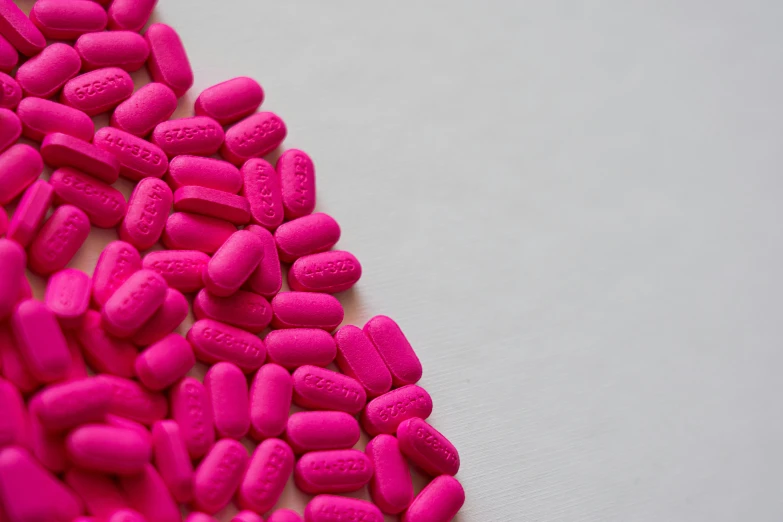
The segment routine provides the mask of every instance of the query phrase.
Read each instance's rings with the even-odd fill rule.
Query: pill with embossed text
[[[153,131],[151,141],[160,147],[170,158],[176,156],[184,154],[207,156],[214,154],[218,151],[225,138],[224,132],[220,124],[212,118],[204,116],[191,117],[165,121],[158,124]]]
[[[120,163],[120,175],[132,180],[137,181],[147,177],[161,178],[168,168],[168,161],[162,150],[157,146],[127,132],[110,127],[104,127],[95,133],[93,143],[100,148],[115,155]]]
[[[79,270],[66,268],[51,275],[46,287],[45,298],[46,305],[55,315],[59,321],[61,326],[65,328],[76,328],[80,326],[90,303],[91,293],[91,281],[89,275]]]
[[[48,275],[65,267],[71,260],[86,240],[90,231],[90,224],[88,216],[80,209],[71,205],[64,205],[56,209],[37,234],[32,241],[29,251],[29,266],[33,272],[43,275]]]
[[[142,260],[143,267],[157,272],[162,275],[170,287],[185,293],[194,292],[203,287],[202,272],[210,258],[207,254],[196,250],[161,250],[147,253]]]
[[[271,112],[262,112],[251,115],[240,121],[226,131],[224,144],[221,150],[221,155],[227,160],[237,165],[241,165],[247,160],[265,155],[279,146],[286,137],[287,130],[282,118]]]
[[[279,499],[293,470],[294,464],[294,456],[292,450],[284,441],[274,438],[269,438],[260,443],[255,450],[251,458],[238,492],[237,499],[240,506],[263,514],[273,508]]]
[[[357,283],[362,273],[361,265],[354,255],[348,252],[336,250],[308,255],[298,258],[293,264],[288,274],[288,282],[292,290],[303,292],[314,292],[335,293],[347,290]]]
[[[293,384],[293,402],[305,408],[346,412],[352,414],[359,413],[366,403],[366,392],[360,383],[349,376],[323,368],[314,366],[302,366],[293,372],[292,376]]]
[[[102,315],[104,325],[109,332],[120,337],[127,337],[132,334],[148,320],[163,303],[166,295],[167,285],[163,277],[154,271],[142,269],[131,275],[114,293],[104,305]]]
[[[194,502],[196,509],[212,515],[227,505],[240,485],[248,464],[249,458],[247,451],[241,443],[232,439],[222,439],[215,444],[197,468],[194,481]]]
[[[315,497],[308,503],[305,509],[304,516],[305,522],[332,522],[336,520],[360,520],[363,522],[383,522],[385,518],[377,506],[367,501],[339,496],[323,494]]]
[[[315,170],[312,160],[305,152],[297,149],[289,149],[282,154],[275,165],[280,178],[282,197],[286,218],[290,220],[313,213],[316,202],[316,193]]]
[[[44,161],[49,165],[56,168],[63,167],[71,167],[90,175],[106,183],[112,184],[118,180],[120,164],[119,160],[112,154],[99,148],[93,144],[63,133],[51,133],[44,138],[40,150]]]
[[[124,197],[120,191],[105,183],[70,167],[64,167],[54,171],[51,176],[50,183],[54,190],[56,202],[72,204],[84,211],[88,216],[92,224],[101,228],[113,228],[120,222],[125,214],[127,205]]]
[[[426,472],[433,476],[444,475],[454,475],[458,472],[460,465],[459,455],[455,447],[439,432],[425,421],[415,417],[402,422],[397,429],[397,436],[401,450],[413,463]]]
[[[125,70],[114,67],[110,67],[87,72],[68,81],[63,88],[61,99],[63,103],[81,110],[86,114],[92,116],[111,110],[133,94],[134,88],[133,80]]]
[[[140,251],[148,250],[159,240],[165,227],[173,201],[173,195],[168,185],[162,180],[155,178],[145,178],[138,183],[129,200],[125,217],[119,230],[119,238],[133,245]]]
[[[224,361],[234,363],[247,374],[261,367],[266,357],[266,350],[262,340],[252,333],[209,319],[202,319],[195,322],[186,336],[191,344],[198,359],[209,364]]]
[[[173,387],[170,394],[171,400],[171,417],[179,426],[184,443],[191,458],[198,459],[207,453],[215,441],[214,421],[210,403],[204,385],[199,381],[191,377],[186,377]]]
[[[362,425],[370,435],[385,434],[395,434],[400,423],[414,417],[425,419],[431,415],[433,407],[432,400],[427,391],[416,385],[408,385],[390,391],[370,401],[362,414]]]
[[[194,313],[197,319],[212,319],[255,333],[259,333],[271,323],[272,314],[271,306],[265,298],[257,294],[240,290],[230,296],[224,297],[217,296],[205,290],[201,290],[197,295],[193,304]]]
[[[283,222],[284,216],[279,176],[271,164],[260,158],[253,158],[244,163],[241,169],[243,180],[242,195],[248,200],[251,216],[253,223],[260,225],[272,231]]]
[[[333,493],[345,493],[358,490],[368,484],[373,474],[372,463],[365,453],[352,449],[317,451],[305,453],[298,461],[294,471],[296,485],[303,491],[310,494]]]

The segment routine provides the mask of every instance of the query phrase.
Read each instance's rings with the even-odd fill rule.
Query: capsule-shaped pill
[[[38,55],[32,58],[19,67],[16,75],[16,79],[26,96],[32,96],[42,98],[49,98],[55,95],[69,80],[77,75],[81,68],[81,60],[77,52],[69,45],[61,43],[54,43],[46,48]],[[37,1],[33,11],[42,3]],[[85,1],[80,3],[93,3]]]
[[[135,246],[138,250],[143,251],[152,247],[159,239],[165,227],[173,201],[173,194],[167,184],[160,179],[152,178],[147,178],[140,181],[133,192],[128,203],[127,212],[119,231],[120,238]]]
[[[336,411],[341,411],[353,414],[359,413],[366,403],[366,392],[360,383],[349,376],[319,367],[313,366],[302,366],[292,373],[293,387],[293,399],[296,404],[305,408]]]
[[[358,421],[353,416],[347,413],[338,411],[309,411],[293,413],[287,420],[286,431],[286,440],[297,454],[313,451],[345,449],[352,448],[359,440],[361,432]]]
[[[272,509],[279,499],[293,470],[294,462],[294,456],[290,447],[281,439],[269,438],[258,445],[251,458],[237,495],[238,503],[242,508],[264,513]]]
[[[251,231],[241,230],[232,234],[211,258],[202,275],[206,289],[213,294],[219,296],[228,296],[236,292],[247,280],[261,261],[264,251],[261,239]]]
[[[383,522],[384,518],[382,513],[375,505],[370,502],[358,499],[332,495],[318,495],[309,502],[305,508],[304,517],[305,522],[331,522],[342,519],[349,520],[360,520],[363,522]]]
[[[67,381],[80,380],[88,377],[88,372],[86,364],[83,357],[81,347],[77,341],[75,332],[65,332],[66,342],[71,359],[70,371],[66,379]]]
[[[203,319],[195,322],[186,336],[191,344],[198,359],[210,364],[222,361],[230,362],[236,365],[246,373],[256,370],[263,364],[266,356],[266,350],[261,339],[254,335],[237,328],[209,319]]]
[[[93,275],[93,299],[98,306],[102,307],[114,293],[132,274],[141,269],[141,259],[137,250],[131,245],[123,241],[113,241],[107,245],[98,258]]]
[[[23,96],[22,88],[16,80],[10,76],[0,71],[0,98],[0,108],[10,109],[12,110],[17,108]]]
[[[20,354],[10,326],[6,320],[0,323],[0,361],[2,368],[3,376],[15,386],[23,393],[29,393],[34,391],[42,384],[32,376],[27,367]]]
[[[274,235],[280,258],[283,262],[294,262],[300,257],[327,251],[339,240],[341,232],[339,225],[331,216],[323,213],[316,213],[298,218],[283,224],[275,231]]]
[[[178,502],[183,503],[188,502],[192,499],[194,470],[178,426],[176,422],[169,420],[156,422],[152,429],[152,436],[154,459],[155,465],[173,498]]]
[[[86,33],[103,31],[107,24],[107,13],[101,6],[90,0],[69,0],[66,4],[60,0],[38,0],[33,6],[30,15],[30,19],[47,39],[74,40]]]
[[[433,476],[444,475],[454,475],[459,471],[460,459],[457,450],[445,437],[426,422],[419,418],[411,418],[402,422],[397,429],[397,437],[401,450],[413,463],[426,472]]]
[[[219,297],[205,290],[201,290],[196,297],[193,304],[194,315],[198,319],[213,319],[257,334],[267,327],[271,321],[272,313],[271,306],[267,300],[253,292],[238,291],[229,297]]]
[[[465,497],[464,489],[456,479],[447,475],[442,475],[432,480],[416,497],[402,518],[402,522],[451,522],[464,503]]]
[[[85,141],[90,141],[95,133],[94,123],[88,115],[77,109],[46,99],[28,97],[19,102],[16,115],[22,120],[23,136],[35,141],[42,141],[46,135],[57,132],[70,135]]]
[[[131,337],[131,341],[138,346],[148,346],[159,341],[174,331],[186,318],[189,310],[189,306],[187,300],[183,294],[177,290],[170,288],[166,290],[166,296],[163,303],[151,318]]]
[[[149,391],[137,383],[131,380],[105,374],[95,377],[110,383],[112,390],[109,412],[115,415],[136,421],[149,426],[156,421],[166,418],[167,406],[165,397],[159,393]]]
[[[315,169],[311,158],[303,151],[296,149],[289,149],[282,154],[275,165],[280,178],[282,197],[286,219],[290,220],[312,213],[315,207],[316,199]]]
[[[127,508],[128,504],[114,479],[107,475],[77,468],[71,468],[65,474],[65,482],[84,502],[88,512],[96,517],[107,518],[117,511]]]
[[[168,161],[163,151],[153,144],[124,131],[109,127],[104,127],[95,133],[93,143],[100,148],[115,155],[120,163],[120,175],[132,180],[137,181],[147,177],[161,178],[168,168]]]
[[[133,510],[128,509],[124,509],[115,512],[109,517],[108,522],[148,522],[142,515],[137,512]]]
[[[107,473],[126,475],[140,472],[151,459],[151,448],[148,440],[132,430],[103,425],[94,424],[81,426],[70,433],[66,439],[66,447],[69,457],[73,463],[84,469]]]
[[[215,444],[197,468],[194,481],[194,503],[196,508],[208,514],[214,514],[228,504],[239,486],[246,470],[249,458],[246,450],[241,443],[232,439],[222,439]]]
[[[354,378],[363,385],[369,396],[378,396],[390,390],[392,383],[391,375],[384,362],[367,336],[357,326],[347,325],[338,330],[334,337],[337,345],[337,353],[336,360],[337,364],[344,373]]]
[[[65,267],[82,245],[89,234],[90,228],[89,219],[83,211],[71,205],[64,205],[56,209],[40,230],[33,240],[29,250],[31,270],[42,275],[48,275]]]
[[[387,514],[398,514],[405,510],[413,500],[414,493],[411,475],[408,464],[400,451],[398,442],[394,436],[382,434],[369,441],[365,451],[371,462],[374,472],[369,488],[373,502]]]
[[[195,103],[195,113],[199,115],[208,116],[216,120],[222,125],[227,125],[252,114],[261,104],[264,98],[264,93],[257,81],[247,77],[237,77],[205,89],[198,97]]]
[[[137,357],[135,364],[136,373],[140,381],[150,390],[159,391],[169,387],[187,374],[187,372],[195,365],[195,357],[188,341],[176,333],[172,333],[150,346]]]
[[[300,515],[294,511],[289,509],[278,509],[273,512],[267,520],[267,522],[302,522],[302,519]]]
[[[407,339],[397,323],[388,317],[380,315],[372,318],[365,324],[363,331],[370,339],[383,359],[392,376],[394,386],[401,386],[418,382],[422,374],[422,367],[421,363]]]
[[[70,369],[71,358],[61,329],[54,314],[42,302],[32,299],[28,299],[18,304],[11,316],[11,321],[14,333],[20,352],[30,371],[35,378],[43,382],[52,382],[64,379]]]
[[[204,379],[204,384],[211,403],[217,433],[221,437],[240,439],[247,434],[250,424],[247,381],[245,376],[239,368],[233,364],[225,362],[220,362],[211,367]]]
[[[54,431],[65,431],[84,424],[101,422],[108,411],[110,388],[107,383],[95,378],[85,378],[77,380],[49,386],[38,395],[38,419],[46,429]]]
[[[176,211],[195,213],[221,219],[237,225],[247,224],[250,219],[249,203],[245,197],[209,188],[194,186],[185,186],[176,190],[174,194],[174,207]]]
[[[104,418],[104,422],[108,425],[136,431],[139,434],[151,443],[151,434],[147,427],[138,422],[112,414],[107,414]]]
[[[19,53],[10,43],[7,39],[0,34],[0,71],[9,72],[18,64],[19,58]]]
[[[287,369],[292,370],[304,365],[311,365],[325,367],[335,359],[336,353],[336,344],[333,337],[327,332],[321,329],[293,328],[292,329],[272,330],[264,339],[270,361],[280,365]]]
[[[179,507],[172,497],[159,473],[151,464],[146,464],[141,473],[133,475],[119,477],[121,487],[131,507],[142,515],[149,522],[181,522],[181,516]]]
[[[78,109],[91,116],[113,109],[132,94],[134,89],[133,81],[127,72],[122,69],[114,67],[110,68],[99,69],[85,73],[70,80],[65,84],[61,98],[62,103]]]
[[[155,23],[150,26],[144,36],[150,49],[150,54],[147,64],[153,81],[165,84],[173,90],[177,97],[181,97],[193,84],[193,73],[186,52],[179,36],[175,30],[169,26],[161,23]]]
[[[117,31],[121,30],[139,32],[148,22],[157,0],[113,0],[108,10],[108,27],[113,31]]]
[[[46,47],[46,41],[44,36],[23,11],[17,6],[13,0],[0,0],[0,34],[22,54],[29,57],[39,53]]]
[[[120,191],[107,184],[70,167],[64,167],[54,171],[50,179],[50,183],[55,193],[57,202],[72,204],[85,212],[94,226],[102,228],[113,228],[120,222],[125,214],[127,205],[124,197]]]
[[[284,292],[276,295],[271,302],[273,310],[272,328],[319,328],[330,331],[336,328],[342,321],[344,317],[344,311],[342,305],[334,296],[327,294],[304,292]]]
[[[0,238],[0,319],[6,319],[11,313],[18,300],[18,297],[23,287],[22,282],[25,278],[26,254],[22,246],[15,242],[8,239],[4,239]]]
[[[0,410],[3,414],[0,418],[0,448],[14,445],[19,446],[23,446],[27,445],[28,425],[27,414],[22,397],[19,390],[10,382],[0,378]]]
[[[163,244],[169,249],[182,250],[195,250],[210,254],[216,252],[232,234],[237,231],[236,227],[227,221],[200,215],[182,212],[175,212],[168,217],[162,237]]]
[[[38,396],[33,396],[29,403],[29,443],[36,458],[42,465],[52,472],[59,473],[63,472],[70,464],[65,445],[65,434],[46,429],[41,423],[38,416],[38,411],[40,404]]]
[[[77,269],[65,269],[51,275],[46,288],[45,299],[46,306],[54,313],[63,328],[76,328],[80,326],[90,303],[91,289],[91,280],[87,274]]]
[[[243,181],[242,195],[248,200],[252,221],[272,231],[283,222],[284,215],[280,185],[279,176],[270,163],[260,158],[253,158],[244,163],[241,170]]]
[[[214,154],[218,151],[225,138],[224,131],[218,122],[211,118],[204,116],[193,117],[171,120],[160,123],[155,127],[150,140],[160,147],[170,158],[176,156],[184,154],[207,156]]]
[[[361,451],[351,449],[341,450],[317,451],[304,454],[298,461],[294,471],[296,485],[303,491],[310,494],[333,493],[344,493],[358,490],[368,484],[373,474],[372,464],[369,458]]]
[[[240,121],[226,131],[225,142],[221,150],[221,155],[227,160],[237,165],[241,165],[249,159],[263,156],[278,147],[286,137],[287,130],[282,118],[271,112],[262,112],[251,115]]]
[[[84,355],[91,367],[101,372],[127,378],[135,376],[135,362],[137,351],[134,345],[126,340],[118,339],[108,334],[103,328],[100,313],[89,309],[86,313],[82,327],[77,334],[78,341],[82,347]]]
[[[110,122],[111,126],[136,136],[143,137],[150,133],[156,125],[168,119],[177,108],[177,97],[169,87],[161,83],[152,82],[142,87],[129,98],[118,106],[113,113]]]
[[[210,403],[204,385],[199,381],[190,377],[186,377],[173,387],[171,393],[171,399],[172,419],[178,424],[184,442],[191,459],[199,459],[209,451],[215,441],[214,422]]]
[[[268,298],[272,298],[280,291],[282,284],[282,272],[274,239],[271,233],[262,227],[257,225],[249,225],[244,229],[254,233],[261,239],[264,249],[264,254],[262,259],[258,266],[248,280],[248,286],[256,293]]]
[[[128,337],[141,327],[155,312],[162,305],[166,295],[167,286],[165,280],[156,272],[142,269],[129,277],[108,300],[104,306],[102,316],[104,325],[109,332],[117,336]]]
[[[417,385],[408,385],[390,391],[370,401],[362,415],[362,424],[366,431],[371,435],[396,433],[398,425],[406,420],[413,418],[427,419],[431,414],[433,407],[432,400],[427,391]]]
[[[15,143],[21,135],[22,130],[22,126],[21,122],[16,114],[10,110],[5,108],[0,108],[0,153],[1,153]]]
[[[251,384],[249,401],[250,411],[251,435],[257,440],[280,436],[285,430],[292,399],[293,383],[290,375],[287,370],[277,364],[266,364],[259,369]]]
[[[12,146],[0,155],[0,205],[6,205],[18,196],[39,177],[43,170],[43,161],[39,152],[29,145],[19,143]]]
[[[117,67],[131,73],[142,68],[149,55],[149,48],[144,38],[136,32],[128,31],[111,31],[85,34],[78,38],[74,45],[75,50],[79,56],[84,70],[89,71],[107,67]]]
[[[203,269],[210,259],[208,255],[202,252],[194,250],[163,250],[147,253],[142,262],[144,268],[155,271],[163,276],[170,288],[186,293],[194,292],[203,287],[202,274]]]
[[[40,150],[44,161],[49,165],[56,168],[63,167],[71,167],[94,177],[108,184],[114,183],[118,179],[120,165],[118,159],[112,154],[90,143],[66,134],[58,133],[47,134],[43,141]]]
[[[289,271],[288,278],[289,285],[294,291],[333,293],[341,292],[349,289],[359,281],[362,271],[360,263],[351,253],[343,251],[330,251],[301,257],[296,260]]]
[[[241,174],[235,166],[228,162],[211,158],[191,155],[180,155],[170,160],[168,172],[165,179],[174,191],[185,186],[198,186],[235,194],[242,188],[243,182]]]

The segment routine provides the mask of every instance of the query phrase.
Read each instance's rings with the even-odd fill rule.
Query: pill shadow
[[[346,291],[334,295],[340,302],[344,309],[344,318],[341,326],[350,324],[359,326],[363,325],[366,318],[364,300],[359,289],[354,287]]]

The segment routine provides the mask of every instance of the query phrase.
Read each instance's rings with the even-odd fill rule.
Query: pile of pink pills
[[[315,211],[316,191],[314,161],[301,149],[284,150],[274,166],[261,157],[280,148],[288,131],[280,116],[260,109],[265,93],[254,79],[239,76],[206,89],[197,97],[192,117],[170,120],[181,98],[193,84],[193,72],[178,33],[167,24],[147,24],[157,0],[37,0],[28,16],[11,0],[0,1],[0,257],[0,522],[216,522],[213,516],[233,502],[240,510],[233,522],[383,522],[388,514],[407,522],[449,522],[466,498],[456,476],[461,462],[456,448],[426,420],[434,407],[429,393],[417,384],[423,372],[420,362],[398,324],[387,316],[375,316],[362,327],[343,325],[344,309],[336,295],[353,287],[363,274],[360,262],[351,252],[333,249],[342,232],[333,217]],[[103,250],[91,275],[68,266],[94,227],[116,230],[118,237]],[[289,480],[311,497],[302,516],[291,509],[275,509]],[[27,270],[46,280],[44,301],[33,299]],[[146,66],[153,81],[136,90],[130,74]],[[112,185],[121,177],[137,183],[129,198]],[[431,479],[415,494],[411,466]],[[184,337],[176,332],[192,309],[196,320]],[[96,130],[92,116],[110,112],[110,125]],[[371,437],[365,449],[356,449],[363,431]],[[285,272],[290,291],[281,291]]]

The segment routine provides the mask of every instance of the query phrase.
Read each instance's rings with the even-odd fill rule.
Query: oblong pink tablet
[[[197,98],[195,104],[195,113],[199,115],[208,116],[216,120],[222,125],[230,124],[252,114],[261,104],[264,98],[264,92],[258,82],[248,77],[237,77],[205,89]]]
[[[191,377],[186,377],[173,387],[171,391],[171,416],[180,428],[182,437],[191,459],[199,459],[209,451],[215,441],[214,422],[210,403],[205,388],[201,382]]]
[[[41,384],[30,373],[19,352],[15,338],[7,321],[0,322],[0,361],[2,364],[2,375],[22,392],[26,394],[35,391]]]
[[[221,155],[227,160],[237,165],[241,165],[249,159],[262,156],[270,152],[279,146],[286,137],[287,130],[282,118],[271,112],[261,112],[252,115],[242,120],[226,131],[225,142],[221,150]]]
[[[90,33],[82,35],[75,43],[74,48],[81,60],[83,69],[89,71],[106,67],[118,67],[130,73],[142,68],[149,55],[149,48],[143,37],[136,32],[128,31],[109,31],[107,32]]]
[[[49,98],[55,95],[68,81],[79,73],[82,64],[78,53],[69,45],[61,43],[54,43],[47,47],[38,55],[32,58],[19,67],[16,75],[16,79],[26,96],[31,96],[43,98]],[[34,11],[41,3],[37,2],[34,7]],[[94,3],[85,1],[85,3]]]
[[[51,275],[46,288],[45,299],[46,306],[54,313],[63,328],[76,328],[80,326],[90,303],[91,291],[91,280],[87,274],[77,269],[65,269]]]
[[[144,35],[150,49],[150,55],[147,64],[153,81],[165,84],[173,90],[177,97],[181,97],[193,84],[193,73],[186,52],[179,36],[175,30],[169,26],[161,23],[155,23],[150,26]]]
[[[157,0],[113,0],[108,10],[108,26],[110,30],[115,31],[121,30],[138,32],[145,26],[151,15]]]
[[[457,450],[445,437],[426,422],[419,418],[411,418],[402,422],[397,429],[397,437],[402,453],[421,469],[433,476],[444,475],[454,475],[458,472],[460,465],[460,459]]]
[[[411,475],[408,464],[400,451],[397,439],[391,435],[381,434],[369,441],[365,451],[371,462],[374,469],[374,475],[371,479],[369,489],[374,503],[380,507],[383,512],[390,514],[398,514],[405,510],[413,500],[414,493]]]
[[[123,241],[113,241],[106,246],[98,258],[93,275],[93,300],[97,305],[102,307],[113,293],[134,273],[141,269],[141,259],[139,253],[133,246]]]
[[[179,155],[170,161],[166,180],[174,191],[184,186],[198,186],[235,194],[239,191],[243,184],[242,176],[237,168],[229,162],[205,157],[190,155]]]
[[[194,503],[196,508],[208,514],[214,514],[228,504],[241,482],[249,460],[247,451],[240,442],[230,439],[222,439],[215,444],[197,468],[194,481]]]
[[[225,297],[235,293],[247,280],[261,261],[264,251],[261,239],[251,231],[241,230],[232,234],[211,258],[202,275],[206,289],[214,295]]]
[[[172,333],[150,346],[138,356],[135,363],[136,373],[140,381],[150,390],[159,391],[169,387],[187,374],[187,372],[195,365],[195,357],[187,340],[176,333]]]
[[[208,255],[202,252],[194,250],[162,250],[148,253],[143,259],[143,267],[157,272],[163,276],[170,288],[186,293],[194,292],[203,287],[202,274],[203,269],[210,259]]]
[[[368,337],[357,327],[350,324],[339,329],[334,336],[337,347],[336,363],[346,375],[353,377],[363,385],[369,396],[378,396],[390,390],[392,383],[391,375],[382,359]]]
[[[142,87],[129,98],[117,106],[111,117],[110,124],[114,127],[136,136],[143,137],[150,133],[156,125],[168,119],[177,108],[177,97],[169,87],[161,83],[152,82]]]
[[[272,300],[273,316],[272,327],[277,328],[319,328],[330,331],[336,328],[342,321],[344,317],[344,310],[339,301],[333,295],[307,292],[284,292],[276,295]]]
[[[130,339],[133,343],[139,346],[148,346],[162,339],[177,329],[187,316],[189,309],[189,305],[187,300],[183,294],[177,290],[168,287],[166,292],[166,296],[163,303],[151,318],[139,328],[139,329]]]
[[[121,377],[130,378],[135,376],[135,360],[137,356],[137,350],[133,344],[125,340],[118,339],[108,334],[103,328],[100,313],[90,309],[86,313],[82,327],[77,333],[77,337],[86,358],[91,367],[98,371]]]
[[[253,222],[268,229],[273,230],[283,222],[284,214],[283,210],[279,176],[270,163],[260,158],[253,158],[244,163],[241,170],[244,182],[242,190],[242,194],[248,201]]]
[[[112,154],[90,143],[66,134],[58,133],[47,134],[41,145],[41,155],[47,164],[56,168],[63,167],[71,167],[90,175],[106,183],[114,183],[118,179],[120,165],[118,159]]]
[[[220,437],[240,439],[246,435],[249,429],[250,423],[248,399],[248,389],[246,377],[236,365],[225,362],[219,362],[208,370],[204,379],[204,384],[211,403],[216,430]]]
[[[93,378],[85,378],[50,386],[44,389],[38,396],[39,402],[37,412],[39,421],[47,429],[55,431],[65,431],[84,424],[101,422],[108,411],[111,388],[103,381]]]
[[[74,40],[86,33],[103,31],[107,24],[107,14],[103,7],[90,0],[71,0],[66,4],[59,0],[38,0],[33,6],[30,15],[30,19],[47,39]]]
[[[302,366],[292,373],[293,387],[293,401],[300,406],[311,409],[339,411],[355,414],[362,410],[366,402],[366,392],[359,382],[348,376],[324,368],[313,366]]]
[[[332,522],[343,518],[347,520],[359,520],[363,522],[383,522],[384,518],[382,513],[375,505],[370,502],[358,499],[332,495],[318,495],[309,502],[305,508],[304,517],[305,522]]]
[[[311,214],[315,208],[316,198],[315,170],[311,158],[303,151],[296,149],[289,149],[282,154],[275,165],[280,178],[283,203],[285,210],[286,219],[292,219],[306,215]]]
[[[357,490],[368,484],[373,474],[373,469],[371,461],[363,452],[352,449],[339,450],[319,451],[305,453],[297,462],[294,472],[296,485],[303,491],[310,494],[331,493],[345,493]]]
[[[225,138],[224,131],[218,122],[211,118],[204,116],[197,116],[160,122],[155,128],[151,137],[151,141],[160,147],[170,158],[176,156],[184,154],[207,156],[214,154],[218,151]]]
[[[94,123],[88,115],[77,109],[52,101],[39,98],[25,98],[18,103],[17,115],[22,122],[24,136],[35,141],[41,141],[47,134],[58,132],[70,135],[85,141],[91,141],[95,132]]]
[[[151,447],[149,441],[133,430],[98,424],[90,424],[76,428],[66,437],[66,447],[70,460],[79,467],[84,469],[112,474],[129,475],[142,471],[145,464],[151,460]]]
[[[107,518],[116,511],[127,508],[128,504],[114,479],[109,476],[99,473],[83,470],[76,468],[71,468],[65,474],[65,482],[85,503],[87,512],[97,517]]]
[[[72,204],[85,212],[94,226],[102,228],[112,228],[119,224],[125,214],[127,205],[123,193],[109,185],[70,167],[63,167],[53,172],[49,181],[54,190],[57,202]]]
[[[26,56],[34,56],[43,50],[46,45],[46,40],[39,30],[21,9],[17,6],[13,0],[0,0],[0,34],[20,52]]]
[[[21,122],[14,112],[8,109],[0,108],[0,152],[2,152],[15,143],[21,135],[22,130],[22,126]]]
[[[0,411],[4,412],[0,419],[0,448],[13,445],[20,446],[27,446],[28,426],[27,412],[20,391],[10,382],[4,379],[0,379]]]
[[[67,469],[71,465],[66,452],[65,443],[65,434],[60,432],[51,431],[43,427],[38,417],[39,399],[35,396],[29,401],[29,436],[30,446],[37,460],[45,467],[49,470],[56,473],[61,473]]]
[[[261,339],[254,335],[237,328],[209,319],[202,319],[195,322],[188,333],[187,338],[190,342],[198,359],[209,364],[224,361],[234,363],[246,373],[256,370],[263,364],[266,356],[266,349]]]
[[[19,143],[10,147],[0,155],[0,204],[5,206],[19,195],[40,176],[43,170],[43,161],[39,152],[29,145]]]
[[[181,516],[179,507],[170,494],[160,475],[151,464],[146,464],[140,474],[119,477],[121,487],[131,507],[144,516],[148,522],[181,522]]]
[[[66,380],[70,381],[83,379],[88,377],[88,370],[82,354],[82,349],[76,338],[76,334],[72,332],[64,332],[65,334],[67,347],[68,347],[71,360],[70,370]]]
[[[174,209],[180,212],[189,212],[221,219],[237,225],[246,224],[250,219],[250,211],[247,199],[241,196],[218,190],[197,186],[183,186],[174,192]]]
[[[294,451],[299,454],[311,451],[346,449],[352,448],[359,440],[361,433],[358,421],[350,414],[338,411],[306,411],[292,414],[287,420],[286,431],[286,439]]]
[[[63,268],[67,265],[85,241],[90,231],[89,219],[83,211],[71,205],[63,205],[55,210],[51,216],[45,223],[33,240],[29,250],[31,270],[42,275],[47,275]]]
[[[119,231],[119,235],[121,239],[133,245],[141,251],[151,248],[159,239],[165,227],[173,201],[173,194],[167,184],[160,179],[152,178],[145,178],[139,182],[132,194],[128,203],[127,212]]]
[[[120,174],[134,181],[140,180],[147,177],[161,178],[168,168],[168,160],[160,148],[127,132],[110,127],[104,127],[95,133],[93,143],[100,148],[115,155],[120,163]]]
[[[361,276],[362,271],[360,263],[353,254],[345,251],[328,251],[301,257],[295,261],[288,273],[288,279],[289,285],[293,290],[305,292],[313,292],[336,293],[347,290],[357,283]]]
[[[336,355],[336,344],[332,336],[326,331],[320,329],[294,328],[293,329],[273,330],[264,338],[270,361],[292,370],[304,365],[311,365],[325,367],[333,361]]]
[[[176,422],[169,420],[156,422],[152,429],[152,437],[155,465],[174,499],[181,503],[189,502],[192,498],[193,490],[194,469],[178,426]]]
[[[272,298],[280,291],[282,284],[282,275],[281,268],[273,236],[269,231],[257,225],[249,225],[244,228],[258,235],[262,242],[264,249],[264,254],[262,259],[255,271],[251,275],[248,281],[248,286],[256,293],[268,298]]]
[[[272,314],[271,306],[267,300],[253,292],[238,291],[229,297],[219,297],[205,290],[201,290],[196,297],[193,304],[194,315],[198,319],[212,319],[258,334],[271,323]]]
[[[76,108],[88,115],[93,116],[112,109],[133,94],[134,88],[133,81],[125,70],[114,67],[99,69],[85,73],[70,80],[65,84],[61,98],[62,103]]]
[[[16,109],[21,100],[23,95],[22,88],[14,78],[0,71],[0,93],[3,93],[0,97],[0,108],[12,109]]]
[[[196,214],[181,212],[175,212],[168,217],[162,237],[163,244],[169,249],[182,250],[195,250],[210,254],[218,250],[223,243],[237,230],[235,226],[226,221]]]
[[[95,378],[106,381],[112,388],[109,413],[136,421],[146,425],[151,425],[156,421],[164,419],[167,413],[167,403],[165,398],[162,394],[149,391],[134,381],[110,375],[103,374]]]
[[[402,518],[402,522],[451,522],[464,503],[465,497],[464,489],[456,479],[446,474],[435,478],[418,494]]]
[[[104,419],[104,421],[107,425],[134,430],[142,436],[151,442],[151,434],[147,427],[138,422],[112,414],[107,414]]]
[[[71,358],[61,329],[54,314],[42,302],[32,299],[28,299],[18,304],[11,316],[11,322],[20,352],[30,371],[35,378],[43,382],[52,382],[64,379],[67,375],[70,369]]]
[[[293,384],[291,376],[285,368],[275,364],[266,364],[259,369],[253,380],[250,390],[250,428],[252,437],[258,440],[280,436],[285,430],[292,399]]]
[[[370,401],[362,415],[362,425],[370,435],[385,434],[395,434],[400,423],[413,417],[425,419],[431,415],[433,407],[432,400],[427,391],[417,385],[408,385],[390,391]]]
[[[267,522],[302,522],[302,519],[300,515],[294,511],[289,509],[278,509],[271,514],[269,518],[267,518]]]
[[[23,287],[22,282],[25,278],[25,270],[27,257],[23,247],[17,243],[8,239],[0,239],[0,319],[6,319],[12,312],[14,307],[18,301],[18,297]]]
[[[19,58],[19,52],[9,43],[7,39],[0,34],[0,71],[9,72],[18,64]]]
[[[394,386],[401,386],[418,382],[422,374],[422,367],[421,363],[407,339],[397,323],[390,318],[382,315],[378,315],[370,319],[365,325],[363,330],[373,343],[389,369],[392,376]]]
[[[133,510],[127,509],[123,509],[113,513],[108,520],[108,522],[147,522],[146,518],[137,512]]]
[[[142,269],[129,277],[108,300],[104,306],[102,314],[103,323],[107,330],[114,335],[127,337],[131,335],[148,320],[163,303],[166,295],[167,285],[163,277],[153,271]]]
[[[288,222],[283,224],[275,231],[274,235],[281,261],[292,262],[300,257],[325,251],[330,249],[339,240],[341,232],[339,225],[331,216],[323,213],[314,213]]]
[[[280,439],[270,438],[260,443],[255,450],[248,466],[237,495],[238,503],[242,508],[264,513],[272,509],[279,499],[293,470],[294,462],[294,456],[290,447]]]

